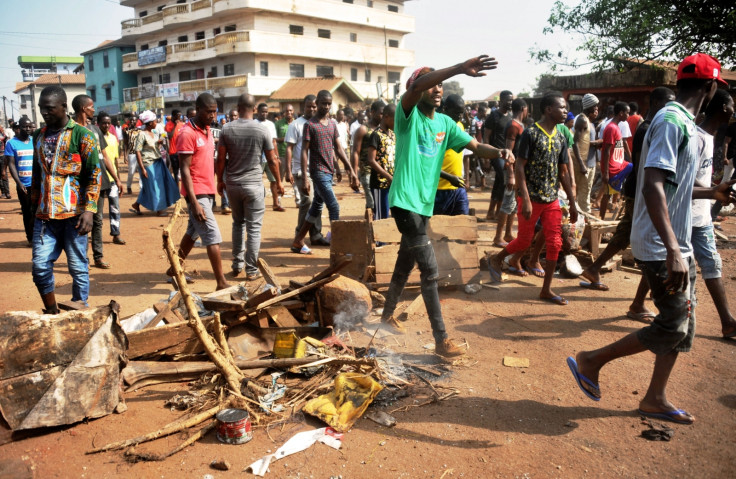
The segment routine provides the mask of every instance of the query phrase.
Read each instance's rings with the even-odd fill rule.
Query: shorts
[[[695,331],[695,308],[696,300],[695,289],[696,271],[694,257],[689,257],[684,259],[689,265],[689,279],[688,286],[685,291],[675,293],[669,292],[663,282],[667,277],[666,261],[637,261],[650,286],[653,300],[659,312],[650,325],[637,331],[636,335],[640,342],[649,350],[657,355],[667,354],[674,351],[679,352],[688,352],[692,347]]]
[[[469,205],[466,188],[455,188],[453,189],[436,190],[435,203],[433,211],[433,215],[447,215],[451,216],[464,215],[469,215]]]
[[[218,225],[212,210],[215,200],[214,195],[210,196],[197,197],[197,201],[202,207],[207,218],[203,222],[196,219],[194,207],[189,206],[189,218],[186,233],[190,238],[195,238],[197,234],[200,238],[203,246],[207,246],[216,244],[220,244],[222,240]]]
[[[268,166],[268,162],[264,161],[263,163],[262,161],[262,167],[266,175],[269,182],[272,183],[276,182],[276,180]]]
[[[691,241],[693,248],[693,253],[700,269],[704,280],[722,278],[722,264],[720,255],[717,251],[713,228],[713,224],[701,227],[693,227]]]
[[[507,215],[512,215],[517,212],[518,206],[516,196],[516,192],[515,188],[510,189],[505,187],[502,203],[500,208],[500,212]]]
[[[620,192],[623,186],[626,179],[633,170],[633,164],[628,162],[625,168],[615,175],[609,178],[608,185],[608,190],[609,196]]]

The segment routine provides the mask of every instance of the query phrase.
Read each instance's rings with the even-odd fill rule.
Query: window
[[[151,76],[146,76],[148,77],[142,77],[141,79],[141,83],[144,84],[149,84],[153,82]]]
[[[268,62],[266,61],[260,61],[260,75],[266,77],[268,76]]]
[[[344,4],[345,3],[352,4],[354,3],[353,0],[342,0]]]
[[[371,70],[369,69],[365,69],[364,76],[364,81],[366,82],[370,82],[371,80]]]
[[[398,48],[399,46],[399,41],[394,39],[389,39],[388,41],[388,45],[389,47]]]
[[[147,44],[142,44],[140,47],[140,51],[144,51],[149,49],[149,45]]]
[[[236,25],[234,24],[230,25],[226,25],[224,28],[224,31],[227,32],[232,32],[236,31]]]
[[[96,96],[96,90],[92,89],[94,90],[88,90],[90,98],[91,98],[93,102],[95,102],[97,101]]]
[[[329,76],[333,76],[333,67],[331,66],[323,66],[317,65],[316,70],[316,76],[319,77]]]
[[[289,65],[290,69],[290,77],[295,78],[303,78],[304,76],[304,64],[293,64],[293,63]]]
[[[297,35],[302,35],[304,34],[304,30],[303,26],[299,25],[289,25],[289,28],[290,34]]]
[[[162,5],[157,7],[157,11],[159,11],[159,12],[163,10],[165,7],[165,5]]]
[[[367,7],[369,8],[373,8],[373,0],[367,0]]]
[[[205,31],[195,32],[195,40],[201,40],[205,39]]]
[[[388,11],[398,13],[399,11],[399,7],[395,5],[388,5]]]
[[[350,33],[350,42],[357,42],[357,33]]]
[[[220,27],[217,27],[213,29],[213,36],[219,35],[221,32],[222,31]]]
[[[177,41],[177,42],[181,43],[188,42],[188,35],[181,35],[183,36],[178,36]]]
[[[170,83],[170,73],[166,73],[162,75],[159,75],[159,84],[168,83]]]
[[[143,17],[147,16],[147,11],[145,10],[139,12],[139,18],[143,18]]]
[[[164,47],[168,45],[168,41],[166,40],[160,40],[158,44],[159,47]]]
[[[211,66],[210,72],[208,72],[207,78],[216,78],[217,76],[217,66],[213,66],[212,68]]]
[[[177,0],[177,2],[175,3],[180,4],[185,4],[187,0]]]
[[[356,68],[351,68],[350,71],[351,77],[351,81],[358,81],[358,69]]]
[[[107,101],[111,101],[112,99],[112,94],[111,87],[106,87],[105,89],[104,87],[105,95],[105,100]]]
[[[103,53],[103,67],[105,68],[109,68],[109,58],[108,53],[109,52],[105,51]]]
[[[318,37],[323,38],[330,39],[331,37],[331,31],[326,29],[318,29]]]
[[[90,72],[94,71],[94,62],[93,57],[90,56],[88,59],[88,69]]]
[[[396,83],[400,82],[400,72],[389,72],[388,75],[388,79],[389,83]]]
[[[224,76],[230,76],[234,75],[234,64],[228,64],[224,65]]]

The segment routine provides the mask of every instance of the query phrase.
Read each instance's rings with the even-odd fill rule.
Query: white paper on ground
[[[342,434],[329,427],[322,428],[298,433],[293,436],[274,453],[263,457],[259,459],[246,468],[244,472],[250,472],[257,476],[265,476],[271,462],[305,450],[312,446],[316,442],[320,442],[329,446],[335,449],[339,449],[341,445]]]

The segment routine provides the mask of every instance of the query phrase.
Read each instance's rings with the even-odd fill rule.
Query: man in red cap
[[[690,351],[695,331],[695,270],[691,241],[691,200],[712,198],[733,203],[736,195],[729,190],[734,181],[723,182],[716,188],[694,187],[694,179],[699,166],[697,132],[694,118],[713,97],[719,83],[727,85],[720,75],[720,63],[710,56],[699,53],[684,59],[677,71],[677,99],[667,104],[655,117],[644,140],[641,156],[643,168],[639,168],[631,240],[632,251],[649,283],[654,301],[659,313],[649,325],[601,349],[579,352],[575,358],[567,357],[567,363],[581,391],[592,400],[599,401],[602,395],[598,383],[600,369],[612,360],[650,350],[656,355],[653,373],[647,392],[639,403],[638,414],[685,425],[695,422],[692,415],[670,403],[666,397],[666,387],[679,353]]]
[[[513,154],[508,149],[498,149],[478,142],[464,131],[449,117],[434,110],[441,105],[443,94],[442,82],[454,76],[462,74],[474,77],[485,76],[484,71],[495,69],[497,62],[485,54],[454,66],[438,70],[425,67],[416,70],[407,82],[407,89],[396,108],[394,126],[396,140],[395,169],[389,195],[392,215],[402,236],[401,243],[383,311],[382,322],[395,332],[402,333],[405,329],[393,316],[398,301],[414,265],[418,265],[420,271],[421,291],[435,340],[435,353],[445,357],[454,357],[462,355],[464,351],[452,343],[446,332],[440,305],[437,282],[439,278],[436,257],[427,233],[428,222],[433,213],[435,197],[445,152],[450,149],[461,153],[465,147],[482,158],[514,160]]]

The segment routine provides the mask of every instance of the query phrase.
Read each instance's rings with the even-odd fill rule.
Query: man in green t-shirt
[[[275,122],[277,149],[281,164],[280,169],[281,178],[285,178],[286,170],[286,152],[287,146],[285,139],[286,134],[290,125],[294,119],[294,109],[291,104],[287,104],[284,110],[282,118]]]
[[[420,268],[421,290],[435,339],[437,354],[447,357],[461,356],[465,352],[451,342],[447,336],[441,310],[437,286],[438,268],[433,248],[427,234],[427,224],[433,213],[435,197],[445,152],[449,149],[460,151],[467,148],[482,158],[501,158],[513,162],[513,154],[507,149],[500,150],[478,142],[465,132],[449,117],[434,110],[441,105],[443,93],[442,82],[456,75],[463,74],[474,77],[485,76],[484,71],[495,69],[497,62],[485,54],[454,66],[439,70],[424,67],[416,70],[405,84],[407,89],[396,109],[394,127],[396,142],[395,170],[389,194],[392,215],[402,236],[401,243],[382,316],[382,322],[395,332],[402,333],[405,329],[393,316],[400,295],[415,264]]]

